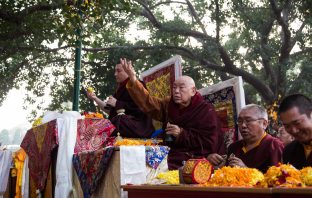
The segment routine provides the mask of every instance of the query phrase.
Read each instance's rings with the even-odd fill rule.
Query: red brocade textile
[[[51,158],[52,150],[57,146],[56,141],[57,128],[56,125],[56,119],[47,123],[34,128],[28,130],[21,144],[21,146],[26,152],[29,158],[29,165],[28,163],[30,176],[35,183],[37,189],[42,190],[44,189],[47,177],[49,172],[49,168],[51,163]]]
[[[78,120],[77,125],[77,136],[76,143],[74,151],[74,153],[77,153],[85,151],[94,151],[104,147],[105,144],[105,146],[109,145],[110,141],[110,136],[115,129],[115,126],[107,119],[86,119],[82,120]]]

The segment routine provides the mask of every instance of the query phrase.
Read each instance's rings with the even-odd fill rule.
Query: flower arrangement
[[[137,145],[151,146],[156,145],[162,142],[162,140],[156,139],[135,139],[127,138],[123,138],[121,139],[117,139],[115,143],[114,142],[114,146],[139,146]]]
[[[166,184],[179,184],[179,171],[177,170],[173,170],[171,171],[163,172],[158,174],[156,178],[159,179],[165,180],[166,182]]]
[[[95,113],[90,113],[92,112],[87,113],[85,112],[84,114],[85,118],[103,118],[101,119],[105,118],[103,116],[103,114],[97,112]]]
[[[301,172],[291,165],[289,164],[280,164],[277,166],[271,166],[264,175],[264,180],[261,185],[264,187],[301,187],[305,185],[301,179]]]
[[[38,126],[42,124],[42,119],[44,118],[40,117],[38,118],[33,122],[32,126],[33,128]]]
[[[239,187],[251,187],[262,181],[264,178],[263,174],[258,170],[253,168],[252,168],[230,167],[226,166],[215,171],[213,177],[206,183],[202,185],[207,186],[218,186]]]
[[[301,174],[301,178],[305,185],[308,186],[312,186],[312,167],[306,167],[300,170]]]

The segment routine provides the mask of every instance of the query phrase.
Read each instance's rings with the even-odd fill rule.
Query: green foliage
[[[198,88],[209,85],[234,76],[241,75],[245,82],[245,91],[248,102],[266,103],[271,104],[280,96],[298,92],[304,93],[311,97],[311,68],[312,22],[310,1],[274,1],[277,5],[272,5],[270,1],[240,0],[235,1],[225,0],[208,1],[200,0],[180,1],[182,2],[158,0],[151,1],[133,0],[67,0],[47,1],[43,0],[17,1],[2,0],[0,11],[0,87],[0,105],[11,88],[25,87],[29,92],[27,98],[28,104],[35,104],[41,109],[40,97],[49,92],[52,102],[48,110],[69,110],[73,92],[74,44],[77,38],[76,29],[82,29],[82,64],[81,82],[84,87],[93,86],[100,98],[105,98],[115,92],[114,66],[122,56],[133,60],[135,68],[139,73],[177,54],[183,56],[183,73],[194,78]],[[81,93],[81,110],[88,110],[91,104]],[[129,31],[134,29],[141,31],[138,33]],[[130,33],[136,38],[128,38]],[[142,32],[148,33],[148,38]],[[283,15],[278,12],[282,9]]]

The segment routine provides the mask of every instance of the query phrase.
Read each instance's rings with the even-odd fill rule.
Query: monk
[[[288,133],[287,132],[284,127],[285,126],[280,126],[278,129],[278,131],[276,137],[282,141],[284,145],[285,146],[292,142],[294,139],[295,138]]]
[[[232,166],[255,168],[265,173],[269,166],[277,165],[281,161],[282,157],[282,153],[284,146],[282,142],[278,139],[266,133],[265,131],[268,125],[268,115],[266,110],[262,107],[258,105],[254,104],[249,104],[244,107],[239,114],[237,122],[240,133],[243,139],[231,144],[228,149],[228,154],[227,165]]]
[[[312,104],[311,99],[301,94],[295,94],[287,97],[282,101],[279,107],[279,112],[280,118],[286,131],[292,136],[293,136],[295,140],[287,145],[284,150],[283,157],[283,163],[289,163],[298,169],[308,166],[312,166],[312,111]]]
[[[109,120],[115,125],[117,130],[113,132],[112,136],[116,136],[118,131],[122,137],[137,138],[150,138],[154,130],[151,117],[143,113],[131,98],[126,88],[126,85],[129,80],[127,73],[123,69],[122,64],[117,64],[115,67],[115,71],[114,75],[116,79],[117,85],[117,89],[114,95],[108,97],[108,101],[103,101],[96,96],[95,93],[87,93],[89,98],[97,103],[102,110],[109,114]],[[124,111],[125,115],[121,115],[124,113],[118,114],[119,110]],[[146,86],[142,84],[142,82],[139,82],[143,87]]]
[[[137,79],[130,60],[128,63],[126,59],[122,59],[121,62],[124,69],[130,79],[127,84],[127,88],[131,96],[138,106],[146,113],[150,115],[155,119],[163,122],[163,128],[166,135],[172,136],[172,141],[167,141],[166,144],[171,147],[168,157],[168,165],[170,170],[177,169],[183,165],[182,162],[192,158],[202,158],[207,156],[208,154],[217,152],[218,146],[218,134],[221,133],[217,115],[212,104],[206,102],[200,94],[196,90],[194,80],[188,76],[182,76],[175,81],[173,86],[172,95],[164,99],[152,97],[141,83]]]

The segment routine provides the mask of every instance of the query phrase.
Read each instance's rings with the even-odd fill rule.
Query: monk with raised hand
[[[126,88],[126,84],[129,80],[127,73],[123,69],[122,64],[116,64],[115,69],[114,75],[117,83],[117,88],[115,94],[111,95],[104,101],[97,97],[94,92],[88,92],[87,95],[91,100],[95,101],[102,110],[109,114],[109,120],[116,126],[117,130],[114,131],[112,135],[116,136],[118,131],[122,137],[137,138],[150,138],[154,130],[151,117],[144,114],[131,98]],[[124,112],[124,115],[118,115],[118,112],[122,112],[120,111]],[[138,82],[140,83],[144,86],[142,82]]]
[[[125,72],[129,75],[129,80],[126,86],[132,98],[139,107],[146,113],[150,115],[155,119],[163,122],[164,135],[169,135],[172,137],[172,141],[166,144],[171,147],[168,157],[168,161],[169,169],[176,169],[182,166],[182,162],[192,158],[200,158],[207,157],[209,154],[217,152],[218,148],[218,135],[221,133],[217,115],[212,104],[205,101],[201,95],[197,92],[194,81],[190,76],[182,76],[175,81],[173,85],[172,95],[162,99],[151,96],[141,83],[137,79],[133,68],[131,62],[121,58],[121,63]]]

